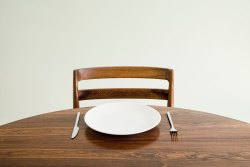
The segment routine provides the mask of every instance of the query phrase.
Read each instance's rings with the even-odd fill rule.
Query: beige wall
[[[0,74],[1,78],[0,89],[0,125],[19,119],[47,112],[72,108],[72,70],[76,68],[99,66],[132,65],[169,67],[175,69],[175,106],[214,113],[250,122],[250,74],[250,1],[246,0],[161,0],[104,0],[90,0],[86,1],[66,0],[0,0]]]

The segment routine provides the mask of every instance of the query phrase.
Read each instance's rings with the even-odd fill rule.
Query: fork
[[[172,133],[177,133],[177,129],[175,129],[173,122],[171,117],[170,112],[167,112],[167,116],[169,120],[170,126],[171,126],[170,131]]]

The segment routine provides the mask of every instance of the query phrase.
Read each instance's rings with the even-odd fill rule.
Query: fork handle
[[[171,116],[169,112],[167,112],[167,114],[170,124],[172,128],[174,127]]]

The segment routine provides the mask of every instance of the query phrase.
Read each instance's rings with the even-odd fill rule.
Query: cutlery
[[[72,134],[71,139],[75,138],[77,135],[79,131],[78,122],[79,122],[80,112],[78,112],[76,118],[75,125],[74,125]]]
[[[172,133],[177,133],[177,129],[175,129],[173,122],[171,117],[170,112],[167,112],[167,116],[169,120],[170,126],[171,126],[170,131]]]

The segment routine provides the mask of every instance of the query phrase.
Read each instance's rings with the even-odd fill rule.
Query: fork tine
[[[177,142],[178,140],[178,133],[171,132],[170,134],[171,136],[171,141]]]

